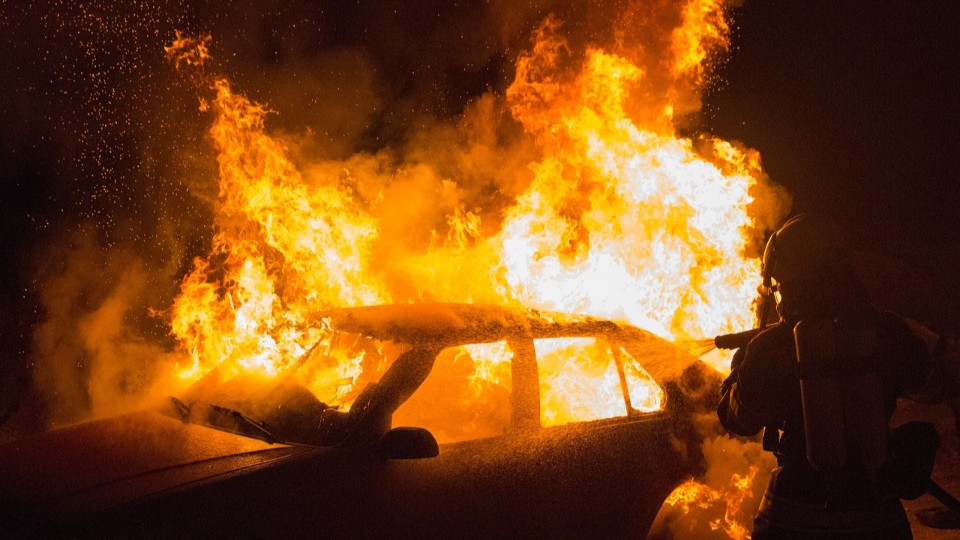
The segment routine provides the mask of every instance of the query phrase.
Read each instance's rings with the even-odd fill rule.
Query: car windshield
[[[379,379],[385,370],[400,353],[409,349],[410,345],[387,343],[350,333],[332,332],[327,338],[279,373],[261,373],[255,370],[237,370],[230,372],[224,368],[215,368],[179,395],[171,398],[165,411],[186,421],[272,442],[318,445],[336,444],[336,434],[324,433],[321,426],[340,417],[344,423],[351,406],[366,385]]]

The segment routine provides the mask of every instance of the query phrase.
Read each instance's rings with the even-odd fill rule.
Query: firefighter
[[[900,317],[874,310],[848,262],[849,253],[837,229],[808,215],[793,218],[769,238],[763,257],[761,291],[774,300],[778,320],[735,353],[730,376],[724,381],[717,415],[725,429],[739,435],[752,437],[764,429],[764,449],[774,452],[778,461],[754,522],[753,539],[783,538],[913,538],[890,471],[891,444],[887,426],[897,399],[926,384],[931,362],[923,342],[913,335]],[[911,436],[925,447],[936,446],[935,433],[920,428]]]

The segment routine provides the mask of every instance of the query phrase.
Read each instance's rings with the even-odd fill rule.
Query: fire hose
[[[931,478],[927,478],[925,482],[925,487],[928,493],[945,506],[960,516],[960,501],[945,490]]]
[[[745,331],[721,335],[716,336],[713,341],[716,348],[730,350],[738,349],[744,347],[756,336],[768,327],[761,327]]]

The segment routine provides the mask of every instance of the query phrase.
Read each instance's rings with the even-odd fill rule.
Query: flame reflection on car
[[[18,535],[82,534],[176,536],[471,537],[643,537],[668,493],[704,466],[691,417],[710,404],[719,380],[715,373],[675,346],[638,328],[598,319],[474,305],[433,304],[344,308],[318,314],[333,333],[325,349],[272,380],[249,376],[226,378],[214,372],[156,409],[52,431],[0,447],[0,514],[0,531]],[[340,346],[366,351],[363,380],[334,403],[324,403],[301,383],[311,376],[311,363],[331,361]],[[499,380],[480,389],[469,380],[476,363],[466,356],[490,354],[491,347],[501,360]],[[558,383],[562,369],[593,372],[594,380],[575,372],[574,381],[603,381],[575,386]],[[589,362],[576,360],[589,352]]]

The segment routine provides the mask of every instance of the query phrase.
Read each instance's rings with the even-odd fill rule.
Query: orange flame
[[[663,391],[623,348],[612,352],[607,345],[597,340],[586,338],[567,339],[539,340],[536,347],[538,363],[543,373],[541,377],[541,422],[543,426],[559,425],[575,421],[583,421],[606,418],[622,415],[625,407],[619,381],[619,374],[615,364],[597,360],[619,354],[625,370],[632,371],[627,379],[631,408],[644,412],[660,410],[664,398]]]
[[[175,31],[175,38],[171,45],[164,48],[168,60],[174,64],[175,68],[180,69],[186,67],[203,67],[206,61],[212,59],[208,47],[213,38],[209,34],[196,38],[184,35],[180,30]]]
[[[723,530],[730,538],[739,540],[750,538],[749,529],[744,523],[745,518],[742,514],[741,507],[745,499],[751,496],[750,489],[758,468],[752,465],[746,475],[734,474],[731,478],[729,484],[721,490],[716,490],[691,479],[675,489],[666,499],[665,504],[672,506],[679,506],[686,515],[694,508],[709,510],[720,504],[725,504],[724,516],[709,521],[709,527],[713,530]]]
[[[706,73],[705,63],[709,56],[728,49],[730,28],[724,15],[724,0],[694,0],[687,3],[683,10],[683,24],[672,33],[672,43],[675,60],[671,68],[675,76],[682,77],[692,72],[696,83],[703,84]]]
[[[561,35],[559,20],[550,16],[536,31],[532,49],[517,60],[516,79],[505,94],[510,110],[539,151],[531,184],[504,213],[500,226],[481,223],[480,214],[456,203],[446,218],[446,235],[423,223],[432,240],[426,252],[391,253],[389,265],[376,259],[375,248],[387,225],[378,219],[376,202],[382,194],[361,198],[349,163],[322,169],[341,173],[305,176],[288,157],[284,143],[266,133],[267,108],[233,92],[226,79],[204,79],[213,96],[203,102],[215,113],[211,133],[218,155],[220,187],[211,253],[195,262],[172,309],[172,329],[191,358],[178,367],[179,376],[193,381],[216,367],[222,377],[248,370],[273,376],[295,367],[318,347],[328,351],[329,328],[311,314],[330,307],[430,299],[467,302],[490,301],[625,320],[668,338],[698,337],[747,328],[759,261],[744,257],[756,218],[747,212],[762,174],[757,154],[716,138],[682,138],[673,125],[674,111],[692,98],[676,89],[703,84],[708,56],[727,49],[728,27],[720,0],[689,0],[681,12],[681,25],[672,33],[670,79],[664,88],[650,88],[649,67],[635,64],[625,56],[593,48],[579,59]],[[584,407],[575,402],[580,390],[617,374],[609,364],[588,364],[562,377],[544,376],[544,424],[607,417],[622,409],[623,395],[608,396],[610,406]],[[307,383],[322,401],[334,402],[349,393],[363,370],[365,351],[355,351],[310,372]],[[497,385],[511,354],[507,349],[485,346],[467,350],[478,389]],[[197,39],[178,35],[166,54],[178,69],[200,69],[209,61],[209,36]],[[661,404],[661,390],[637,369],[634,407],[653,411]],[[639,85],[662,96],[639,105],[633,92]],[[439,179],[435,192],[457,191],[456,179]]]
[[[377,237],[376,222],[353,202],[352,194],[335,180],[309,186],[286,156],[283,144],[265,134],[264,123],[266,108],[232,92],[229,83],[222,79],[214,81],[212,106],[217,118],[210,132],[219,151],[220,185],[216,231],[210,257],[195,260],[194,269],[184,280],[173,308],[173,330],[193,357],[191,366],[181,368],[180,376],[193,379],[216,365],[227,374],[241,369],[274,376],[297,361],[325,334],[322,327],[309,315],[331,306],[378,303],[385,299],[374,278],[355,279],[369,264],[371,242]],[[343,366],[351,377],[358,375],[347,364]]]
[[[643,70],[623,57],[595,49],[588,52],[582,71],[569,83],[561,84],[564,75],[556,64],[567,44],[558,33],[558,22],[550,18],[539,28],[533,51],[518,60],[517,78],[508,91],[513,114],[543,145],[546,157],[533,165],[536,179],[508,213],[499,239],[510,291],[526,306],[626,319],[668,338],[707,336],[750,326],[748,307],[756,294],[752,278],[759,273],[758,260],[745,258],[747,231],[753,224],[746,210],[752,201],[749,190],[758,183],[760,169],[756,154],[741,151],[726,141],[707,139],[697,142],[679,137],[665,117],[649,127],[635,124],[625,110],[631,86],[643,77]]]

